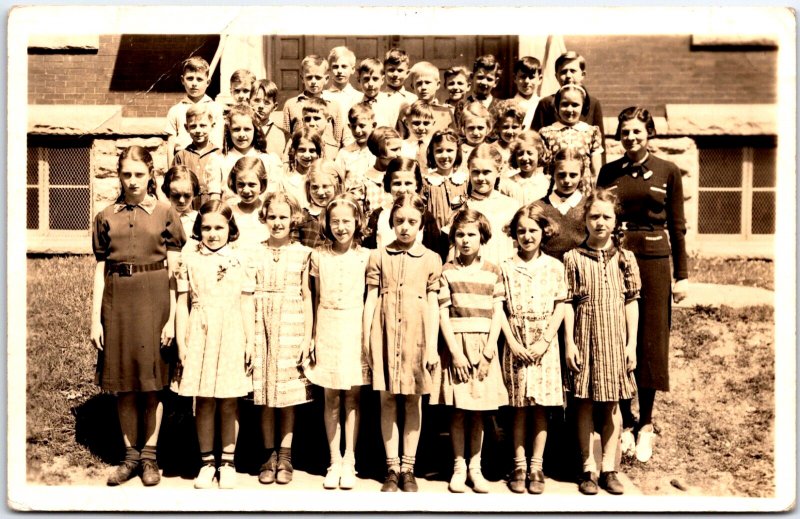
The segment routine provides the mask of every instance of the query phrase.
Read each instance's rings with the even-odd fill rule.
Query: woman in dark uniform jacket
[[[656,390],[669,391],[668,356],[672,301],[679,302],[686,296],[688,285],[688,265],[685,244],[684,198],[680,171],[676,165],[648,153],[648,141],[656,135],[654,120],[647,110],[639,107],[630,107],[619,113],[616,139],[620,141],[626,153],[622,158],[606,165],[600,170],[597,186],[615,189],[620,205],[619,217],[624,233],[624,247],[635,253],[641,277],[642,287],[639,305],[639,319],[636,375],[640,413],[638,438],[635,445],[636,457],[644,463],[651,457],[653,436],[652,413]],[[629,401],[622,401],[621,406],[623,417],[623,453],[631,455],[633,450],[633,420]],[[672,275],[676,281],[672,287]]]

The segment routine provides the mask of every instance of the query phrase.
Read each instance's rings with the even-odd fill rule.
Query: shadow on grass
[[[192,409],[192,399],[179,396],[166,390],[163,395],[164,410],[158,445],[158,462],[165,476],[175,476],[193,478],[196,474],[199,462],[199,451]],[[110,394],[98,394],[72,409],[75,420],[75,441],[86,448],[105,463],[111,465],[119,464],[124,457],[125,451],[117,411],[116,398]]]

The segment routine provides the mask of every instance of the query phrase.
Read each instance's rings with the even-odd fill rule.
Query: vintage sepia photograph
[[[796,507],[796,18],[783,8],[417,7],[286,6],[282,7],[17,7],[8,17],[8,270],[7,507],[32,511],[425,512],[779,511]]]

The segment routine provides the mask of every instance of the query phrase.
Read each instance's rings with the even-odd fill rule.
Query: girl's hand
[[[543,356],[549,348],[549,344],[542,339],[538,339],[534,344],[531,349],[530,353],[534,360],[532,361],[536,364],[540,364]]]
[[[512,338],[508,338],[507,344],[511,352],[515,359],[527,365],[534,362],[534,358],[517,340]]]
[[[689,284],[688,279],[682,279],[675,282],[672,290],[673,302],[677,304],[686,298],[688,294]]]
[[[170,320],[164,325],[161,334],[161,346],[165,347],[169,346],[171,342],[175,335],[175,328],[174,321]]]
[[[297,363],[298,366],[302,366],[307,358],[309,358],[310,354],[310,341],[304,339],[300,346],[300,354]]]
[[[252,363],[253,347],[252,343],[247,343],[245,349],[245,369],[248,376],[252,374],[254,367]]]
[[[582,361],[577,347],[574,342],[568,341],[566,345],[565,356],[567,365],[570,370],[574,372],[581,372]]]
[[[103,328],[100,322],[92,322],[91,326],[90,339],[94,347],[99,351],[103,351],[104,347],[104,335]]]
[[[440,362],[440,359],[437,351],[434,349],[433,351],[429,351],[426,356],[426,368],[432,372]]]
[[[625,348],[625,358],[627,370],[629,373],[635,370],[637,365],[636,344],[634,343],[632,344],[628,343]]]
[[[481,358],[478,364],[477,371],[477,377],[479,381],[483,380],[488,376],[490,365],[490,360],[486,359],[482,354]]]
[[[452,369],[457,382],[466,382],[470,376],[470,369],[471,367],[466,357],[460,351],[456,355],[452,355],[451,369]]]

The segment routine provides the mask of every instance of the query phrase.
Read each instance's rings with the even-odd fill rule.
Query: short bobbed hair
[[[404,157],[394,157],[389,163],[383,178],[383,186],[386,193],[390,192],[391,183],[394,174],[400,171],[409,171],[414,173],[416,187],[415,192],[420,193],[422,186],[422,176],[420,167],[417,160]]]
[[[201,242],[201,235],[202,219],[205,214],[217,213],[222,215],[228,223],[229,229],[228,242],[232,242],[237,240],[239,236],[239,230],[234,217],[231,207],[223,201],[213,199],[204,203],[199,210],[192,229],[192,238]]]
[[[621,140],[621,127],[624,122],[633,120],[637,120],[643,123],[646,129],[648,140],[657,136],[654,119],[647,109],[640,107],[629,107],[619,112],[617,129],[615,135],[616,140]]]
[[[520,220],[524,217],[535,221],[542,231],[542,245],[559,234],[559,230],[558,224],[546,215],[544,206],[541,202],[537,201],[528,205],[521,207],[514,215],[508,225],[504,227],[504,232],[513,239],[517,240],[518,236],[518,232],[517,228]]]
[[[421,215],[420,222],[420,230],[424,224],[424,217],[426,210],[426,201],[422,196],[416,193],[405,193],[394,200],[389,216],[389,224],[392,229],[394,226],[394,217],[397,211],[402,208],[408,206],[418,211]]]
[[[324,212],[324,227],[323,232],[325,237],[334,242],[335,238],[331,229],[330,220],[330,215],[336,207],[345,206],[352,210],[355,222],[355,228],[352,245],[353,247],[360,242],[363,235],[363,230],[366,223],[365,217],[360,205],[351,193],[341,193],[332,198]]]
[[[492,235],[490,223],[484,214],[474,209],[473,210],[465,206],[453,215],[450,226],[449,235],[450,244],[455,244],[455,238],[458,228],[464,225],[471,224],[477,224],[480,236],[480,244],[484,245],[491,239]]]
[[[266,191],[268,182],[267,177],[267,173],[262,160],[258,157],[250,156],[244,156],[237,160],[230,172],[228,176],[227,183],[228,188],[234,193],[238,194],[236,184],[238,177],[248,171],[253,171],[259,180],[260,188],[260,194]]]
[[[294,230],[303,222],[303,214],[301,206],[295,197],[289,193],[282,190],[267,194],[258,215],[261,223],[266,223],[267,219],[268,210],[271,205],[275,203],[286,203],[290,209],[291,220],[290,227],[290,231]]]

